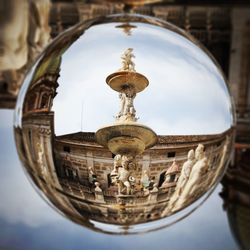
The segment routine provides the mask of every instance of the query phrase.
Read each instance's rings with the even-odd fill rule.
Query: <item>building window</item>
[[[167,155],[168,158],[174,158],[176,156],[176,152],[168,152]]]
[[[68,146],[64,146],[63,149],[64,152],[66,152],[70,153],[70,147]]]
[[[108,174],[107,177],[108,182],[108,186],[109,188],[112,184],[112,182],[110,174]]]
[[[44,93],[41,98],[40,108],[43,109],[43,108],[47,108],[48,106],[49,95],[46,93]]]
[[[7,82],[4,82],[2,86],[2,90],[5,92],[9,91],[8,90],[8,86]]]
[[[160,188],[163,183],[165,179],[165,173],[167,172],[164,172],[160,174],[159,183],[158,187],[159,186]]]
[[[78,174],[77,170],[76,170],[64,165],[65,175],[67,178],[67,179],[72,180],[78,180],[79,178],[78,179]]]
[[[175,174],[171,174],[173,175],[170,175],[170,181],[168,182],[174,182],[175,180],[176,175]]]

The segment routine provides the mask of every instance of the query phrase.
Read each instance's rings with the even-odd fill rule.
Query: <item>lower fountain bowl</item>
[[[143,141],[137,138],[134,138],[126,136],[122,136],[120,137],[115,137],[112,139],[108,141],[108,147],[110,151],[114,154],[127,155],[137,155],[143,153],[143,152],[145,149],[145,145]]]
[[[95,135],[97,142],[104,147],[109,148],[112,153],[117,154],[121,154],[122,152],[126,153],[140,154],[146,149],[151,147],[157,143],[157,136],[153,130],[143,125],[132,122],[128,122],[120,124],[119,123],[104,127],[98,130]]]

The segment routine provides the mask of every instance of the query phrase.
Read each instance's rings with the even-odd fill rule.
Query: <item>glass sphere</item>
[[[182,30],[164,21],[146,16],[131,14],[120,14],[95,19],[83,22],[64,32],[51,43],[37,61],[26,77],[18,98],[15,114],[15,123],[14,127],[16,143],[20,158],[28,175],[37,188],[50,204],[72,220],[95,230],[112,233],[135,233],[159,229],[186,216],[205,200],[219,182],[226,168],[232,147],[234,120],[234,116],[230,94],[224,77],[218,65],[209,53],[191,36]]]

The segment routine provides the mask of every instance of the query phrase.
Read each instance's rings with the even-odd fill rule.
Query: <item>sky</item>
[[[222,201],[218,194],[221,190],[221,186],[219,186],[203,205],[188,217],[179,222],[174,225],[156,232],[141,235],[125,236],[114,236],[97,233],[76,224],[63,217],[52,209],[36,192],[26,177],[16,152],[13,133],[13,111],[7,110],[0,110],[0,165],[1,169],[0,182],[0,226],[1,230],[0,237],[0,248],[5,249],[83,249],[106,250],[119,249],[123,250],[132,249],[145,250],[150,249],[160,250],[164,249],[211,250],[224,249],[233,250],[238,249],[234,241],[229,228],[226,214],[222,209]]]
[[[160,27],[156,27],[148,24],[136,23],[137,28],[132,30],[132,35],[128,36],[120,29],[116,28],[117,23],[113,24],[108,23],[94,26],[90,28],[63,53],[59,82],[58,93],[54,100],[52,108],[55,112],[55,133],[59,135],[81,131],[95,131],[99,128],[114,121],[114,117],[119,111],[119,102],[118,93],[111,89],[105,82],[107,76],[121,68],[121,56],[127,48],[133,48],[135,57],[134,61],[137,72],[144,74],[149,80],[149,86],[142,92],[137,94],[135,101],[135,107],[139,118],[138,122],[149,126],[158,134],[166,135],[189,134],[211,134],[225,132],[232,124],[231,105],[228,91],[224,80],[219,70],[205,52],[184,37],[174,32]]]

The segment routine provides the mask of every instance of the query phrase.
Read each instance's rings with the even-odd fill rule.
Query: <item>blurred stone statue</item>
[[[178,199],[180,196],[182,192],[185,187],[186,183],[188,182],[191,171],[196,161],[195,158],[195,154],[193,149],[189,151],[187,156],[187,160],[183,165],[180,176],[177,182],[174,194],[172,196],[170,199],[168,207],[171,210],[175,203]]]
[[[181,173],[176,186],[176,193],[179,197],[182,192],[186,184],[189,179],[190,174],[193,166],[194,166],[196,160],[195,159],[195,154],[193,149],[189,151],[188,154],[187,158],[188,158],[186,162],[184,162]]]
[[[187,201],[190,200],[198,189],[200,184],[201,177],[206,173],[208,165],[208,161],[206,155],[205,157],[204,146],[201,144],[199,144],[196,149],[195,152],[195,158],[196,162],[193,166],[187,182],[182,191],[182,192],[179,197],[174,208],[174,210],[180,209],[181,208],[186,205]]]
[[[148,175],[147,170],[144,170],[141,178],[141,183],[143,188],[146,189],[148,188],[150,184],[150,180]]]
[[[119,167],[123,166],[121,164],[121,154],[120,156],[119,154],[115,156],[114,159],[114,166],[113,170],[112,170],[110,175],[111,179],[111,183],[113,184],[117,184],[118,172]]]
[[[48,43],[50,40],[49,14],[51,5],[50,0],[7,0],[2,6],[3,9],[1,11],[4,15],[4,21],[0,22],[0,73],[8,86],[7,92],[16,95],[18,91],[26,70],[33,62],[34,60]]]
[[[135,69],[135,65],[133,61],[132,62],[132,58],[135,58],[134,54],[132,53],[133,49],[132,48],[128,48],[121,57],[122,61],[122,69],[121,67],[120,71],[133,71],[134,73]]]
[[[130,172],[127,167],[128,166],[125,166],[119,169],[118,182],[118,193],[121,194],[121,193],[130,194],[131,192],[131,186],[129,180]],[[124,186],[127,189],[125,190],[124,191]]]
[[[128,166],[129,161],[128,157],[124,155],[122,158],[121,167],[119,168],[118,175],[118,192],[119,194],[123,193],[127,194],[131,194],[131,184],[129,180],[130,175],[131,173],[129,169],[129,164]]]

